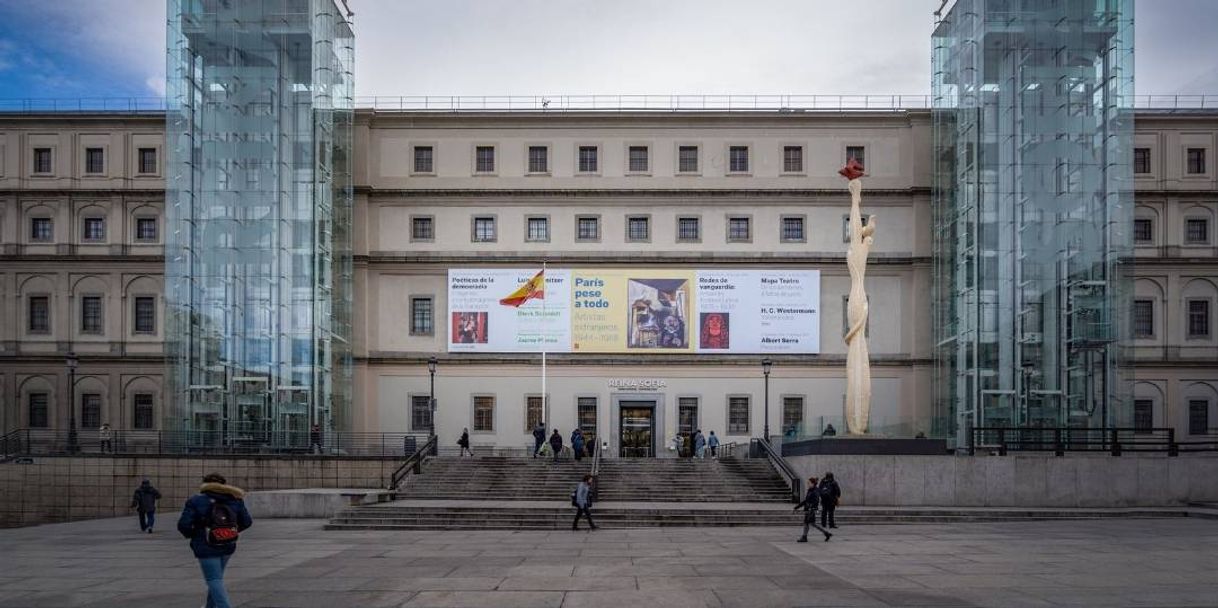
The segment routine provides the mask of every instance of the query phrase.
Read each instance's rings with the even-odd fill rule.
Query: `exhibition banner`
[[[631,352],[755,354],[770,353],[814,354],[819,352],[820,274],[814,270],[546,269],[544,295],[516,307],[499,303],[534,279],[538,269],[453,269],[448,274],[449,352],[542,352],[627,353]]]

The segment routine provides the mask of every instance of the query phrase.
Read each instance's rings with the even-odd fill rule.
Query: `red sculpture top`
[[[858,179],[864,175],[864,169],[863,165],[853,158],[850,158],[845,166],[839,170],[839,174],[849,180]]]

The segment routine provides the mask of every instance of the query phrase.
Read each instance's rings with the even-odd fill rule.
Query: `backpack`
[[[236,543],[239,537],[236,512],[227,503],[219,502],[214,499],[210,499],[211,505],[204,519],[205,540],[208,545],[215,547],[224,547]]]

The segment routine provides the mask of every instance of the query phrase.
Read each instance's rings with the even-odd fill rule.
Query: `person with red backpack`
[[[208,591],[206,608],[232,608],[223,581],[223,574],[229,560],[236,550],[239,533],[252,526],[252,518],[243,501],[244,491],[228,484],[223,476],[217,473],[212,473],[205,476],[197,494],[187,500],[177,526],[179,532],[190,541],[190,546],[200,565]]]

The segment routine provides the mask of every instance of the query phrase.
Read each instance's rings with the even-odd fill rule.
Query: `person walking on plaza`
[[[549,441],[550,446],[553,453],[553,462],[558,462],[563,446],[563,441],[558,429],[554,429]]]
[[[804,519],[803,534],[796,542],[807,542],[807,534],[810,527],[816,529],[824,534],[824,539],[826,542],[831,538],[832,534],[820,526],[816,525],[816,511],[820,501],[820,491],[817,477],[810,477],[808,480],[807,491],[804,500],[797,504],[793,510],[804,508]]]
[[[695,431],[693,439],[694,454],[696,458],[701,459],[705,456],[704,455],[706,440],[700,429]]]
[[[227,484],[226,479],[218,473],[212,473],[205,476],[197,494],[187,500],[177,525],[178,531],[190,541],[190,546],[200,566],[207,589],[206,608],[232,608],[223,580],[224,572],[229,561],[236,550],[239,533],[252,525],[252,518],[243,501],[244,494],[243,490]]]
[[[535,444],[533,455],[535,459],[540,452],[546,440],[545,425],[539,421],[534,428],[532,432],[534,438]]]
[[[320,425],[316,423],[312,425],[310,432],[310,453],[323,454],[322,439],[322,429]]]
[[[572,433],[571,440],[571,444],[574,455],[574,458],[577,462],[581,460],[585,446],[585,442],[581,430],[577,428]]]
[[[103,423],[98,430],[98,435],[100,450],[103,453],[113,453],[113,443],[112,439],[113,431],[108,423]]]
[[[598,528],[593,522],[590,510],[592,503],[591,483],[592,479],[592,475],[584,475],[581,481],[572,495],[572,505],[577,509],[572,529],[577,531],[581,514],[586,518],[590,529],[594,530]]]
[[[157,489],[151,485],[150,480],[145,478],[134,492],[132,498],[131,507],[137,510],[141,532],[152,534],[155,521],[156,502],[162,497]]]
[[[834,513],[841,495],[841,491],[839,486],[831,472],[826,472],[823,477],[819,485],[821,504],[821,527],[836,528]]]
[[[717,449],[720,443],[720,440],[712,429],[709,433],[709,437],[707,441],[707,444],[710,450],[711,456],[713,458],[717,458]]]
[[[474,456],[471,449],[468,428],[464,428],[461,436],[457,442],[461,449],[458,457],[463,457],[468,452],[470,458]]]

